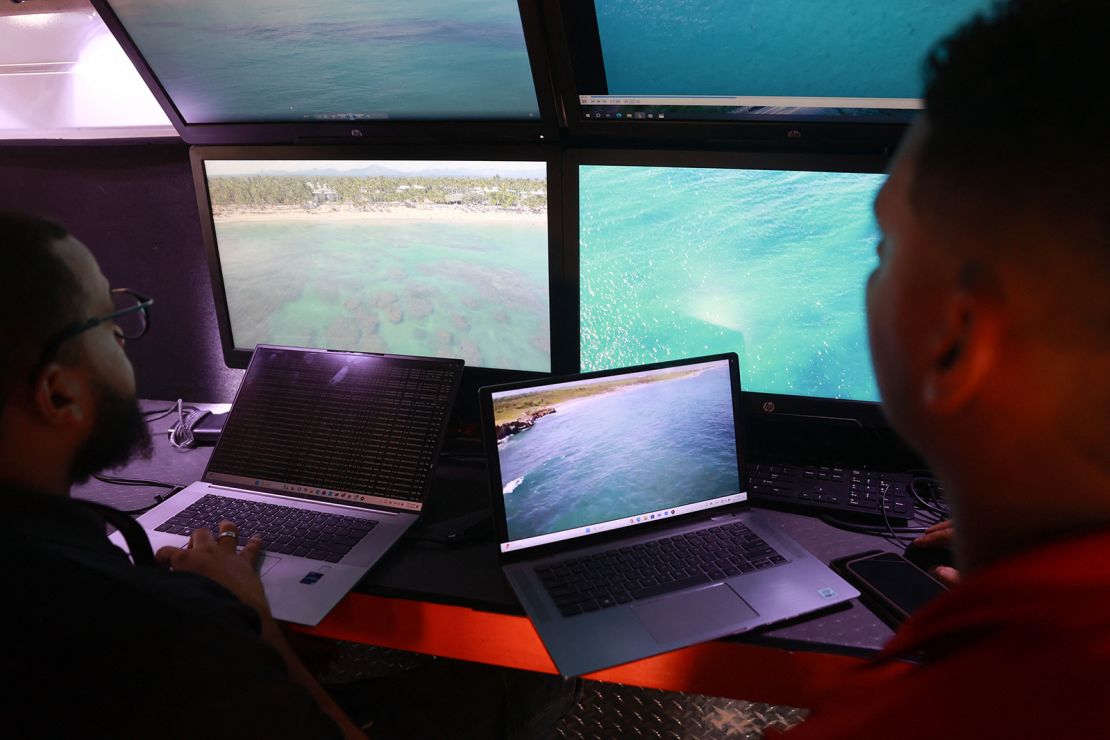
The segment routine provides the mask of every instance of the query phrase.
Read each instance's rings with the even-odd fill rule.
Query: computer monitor
[[[257,343],[464,359],[470,371],[485,370],[485,379],[508,380],[562,368],[552,347],[553,286],[561,277],[560,175],[555,153],[537,148],[438,151],[432,148],[376,150],[329,147],[193,147],[192,160],[225,360],[230,367],[245,367]]]
[[[869,156],[627,150],[573,150],[566,159],[568,239],[578,243],[568,251],[568,274],[577,276],[580,369],[594,370],[729,351],[739,354],[744,426],[753,458],[761,461],[806,462],[894,470],[921,467],[921,462],[897,436],[883,416],[870,360],[865,317],[865,281],[877,262],[878,233],[871,202],[884,181],[885,159]]]
[[[188,143],[311,143],[316,139],[357,143],[364,137],[414,138],[432,136],[539,139],[541,114],[553,106],[548,74],[533,75],[533,63],[543,64],[542,40],[537,11],[514,0],[411,0],[390,3],[377,0],[343,0],[324,4],[285,0],[243,0],[231,3],[213,0],[93,0],[95,5]]]
[[[855,0],[802,0],[798,2],[721,2],[706,0],[678,3],[661,0],[631,3],[624,0],[591,0],[561,4],[549,20],[569,52],[562,93],[571,132],[639,136],[662,135],[729,136],[710,124],[749,122],[906,124],[921,106],[922,64],[930,47],[977,11],[988,9],[990,0],[957,0],[941,3],[919,0],[880,3]],[[790,127],[795,136],[804,130]]]

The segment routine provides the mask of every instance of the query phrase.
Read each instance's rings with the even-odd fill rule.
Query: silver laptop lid
[[[464,361],[257,345],[203,478],[205,482],[363,508],[387,508],[420,512],[444,436]]]
[[[737,356],[729,354],[481,389],[481,400],[492,484],[501,494],[493,497],[502,554],[644,524],[745,501],[736,410],[739,381]]]

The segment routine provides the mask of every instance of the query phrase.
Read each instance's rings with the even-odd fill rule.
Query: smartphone
[[[945,585],[898,553],[882,551],[869,551],[838,560],[838,569],[846,579],[860,590],[864,601],[881,617],[896,627],[911,614],[947,590]]]

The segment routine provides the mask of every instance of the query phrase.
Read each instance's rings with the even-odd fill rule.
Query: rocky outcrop
[[[545,407],[529,411],[514,420],[496,426],[496,439],[500,440],[531,428],[539,418],[556,412],[555,407]]]

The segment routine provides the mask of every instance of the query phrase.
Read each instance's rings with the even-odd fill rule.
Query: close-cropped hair
[[[0,408],[17,382],[24,382],[50,337],[82,318],[78,315],[82,302],[82,288],[78,279],[59,254],[55,245],[69,236],[67,230],[55,222],[28,215],[0,212],[0,380]]]
[[[990,11],[979,15],[937,45],[926,60],[924,101],[927,132],[919,156],[910,199],[924,217],[961,232],[980,230],[1019,234],[1030,224],[1036,224],[1035,232],[1053,231],[1057,241],[1087,251],[1084,263],[1096,262],[1104,272],[1110,273],[1110,211],[1106,179],[1110,166],[1110,89],[1106,72],[1110,37],[1110,3],[1105,0],[1013,0],[996,3]]]

